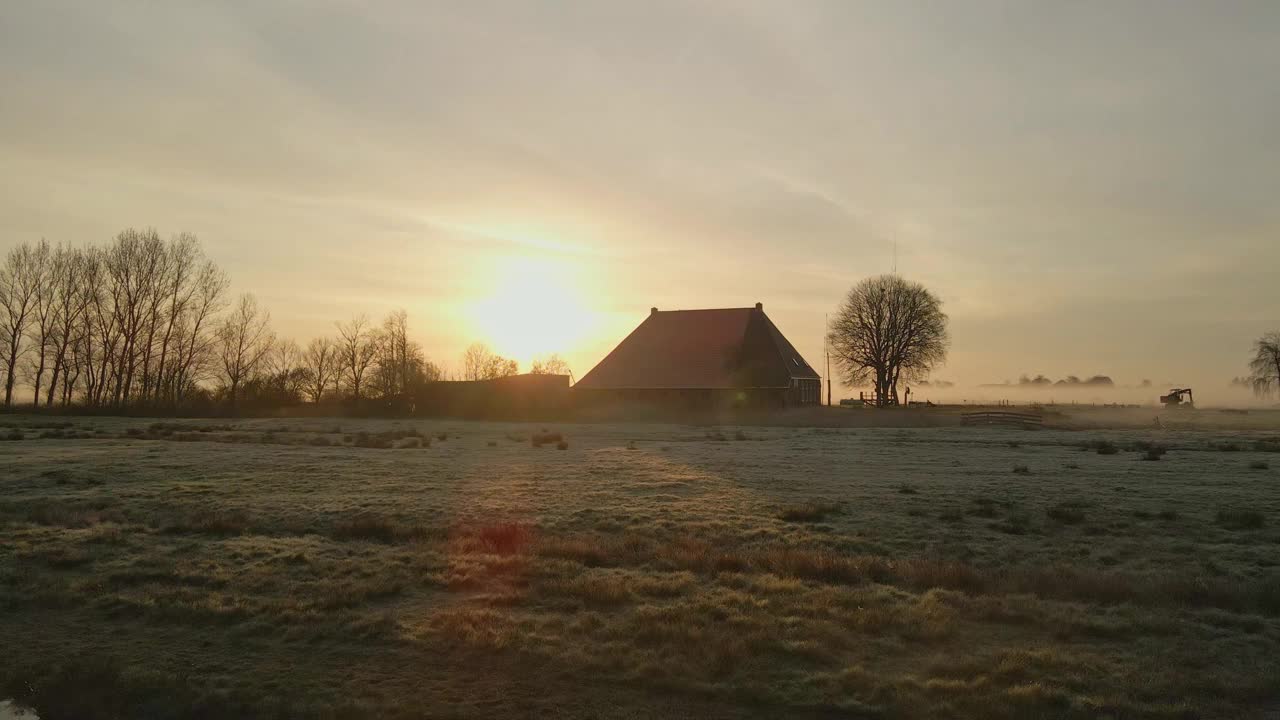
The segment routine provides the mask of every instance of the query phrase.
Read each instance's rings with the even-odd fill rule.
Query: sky
[[[581,377],[654,307],[746,307],[758,302],[814,367],[822,366],[824,318],[859,279],[893,270],[936,291],[950,317],[951,353],[934,377],[973,387],[1033,375],[1110,375],[1119,385],[1191,385],[1207,400],[1246,370],[1252,340],[1280,324],[1280,4],[1272,2],[711,2],[353,1],[81,2],[14,0],[0,14],[0,252],[25,241],[102,243],[127,226],[194,232],[241,292],[253,292],[271,311],[275,329],[300,341],[332,332],[334,320],[404,308],[430,359],[450,369],[473,339],[521,361],[558,351]]]

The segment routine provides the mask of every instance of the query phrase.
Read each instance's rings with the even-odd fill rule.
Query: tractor
[[[1160,396],[1160,402],[1168,408],[1183,408],[1194,409],[1194,402],[1191,388],[1182,388],[1184,389],[1173,388],[1168,394]]]

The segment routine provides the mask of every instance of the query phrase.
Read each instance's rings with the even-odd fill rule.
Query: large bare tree
[[[269,388],[278,400],[290,403],[295,403],[301,400],[309,384],[309,376],[303,351],[293,339],[282,339],[275,342],[263,361],[263,374]]]
[[[73,374],[70,367],[75,345],[86,330],[82,322],[88,306],[90,291],[86,283],[88,256],[84,251],[67,246],[60,246],[55,253],[49,278],[54,296],[54,340],[50,353],[50,379],[46,392],[46,405],[52,406],[58,396],[59,382],[74,388]],[[62,396],[64,406],[69,399],[70,391],[65,388]]]
[[[335,376],[339,370],[337,360],[337,349],[333,341],[328,338],[314,338],[308,345],[304,354],[304,366],[307,372],[306,393],[313,403],[319,403],[331,385],[337,385]]]
[[[172,362],[169,381],[169,401],[175,405],[181,402],[187,393],[210,373],[217,337],[208,330],[215,320],[215,314],[222,309],[224,296],[229,284],[226,274],[211,261],[205,261],[196,275],[194,292],[186,307],[174,341],[175,356]]]
[[[24,341],[32,323],[41,289],[41,270],[36,249],[25,243],[10,250],[0,268],[0,352],[5,370],[4,403],[6,407],[11,405],[18,367],[28,349]]]
[[[269,327],[270,314],[258,306],[255,296],[244,293],[217,330],[220,367],[229,402],[232,406],[236,405],[240,388],[248,380],[254,377],[273,345],[274,337]]]
[[[409,337],[407,313],[403,310],[392,311],[385,319],[377,336],[377,352],[372,377],[372,390],[386,400],[407,396],[423,384],[440,379],[440,369],[428,360],[420,344]]]
[[[1271,332],[1265,334],[1254,343],[1254,356],[1250,362],[1250,374],[1248,381],[1256,395],[1266,398],[1273,393],[1280,393],[1280,332]]]
[[[357,403],[361,398],[361,391],[367,374],[376,357],[378,346],[378,339],[376,333],[368,327],[368,316],[360,315],[352,318],[348,323],[337,323],[338,336],[337,345],[337,356],[342,375]]]
[[[103,259],[111,305],[118,337],[112,348],[113,357],[108,360],[111,389],[111,403],[118,406],[127,404],[133,399],[150,358],[150,344],[154,337],[159,280],[164,275],[165,246],[155,229],[137,230],[132,228],[121,232],[104,252]]]
[[[27,378],[33,389],[33,406],[38,406],[52,346],[54,342],[54,332],[56,323],[55,310],[57,298],[57,286],[53,279],[55,275],[54,264],[57,256],[46,240],[42,239],[35,247],[32,254],[32,271],[36,285],[35,301],[29,327],[29,337],[31,344]]]
[[[389,397],[398,395],[406,391],[410,384],[421,359],[421,352],[408,336],[408,322],[406,310],[401,309],[392,312],[384,320],[378,350],[376,375],[383,395]]]
[[[181,324],[185,321],[189,306],[199,290],[198,280],[202,271],[202,256],[197,238],[189,233],[182,233],[171,240],[167,247],[161,286],[156,294],[157,302],[157,317],[153,333],[158,344],[155,370],[151,370],[149,361],[146,376],[146,395],[156,400],[172,400],[173,359],[175,354],[174,340],[182,331]]]
[[[850,290],[829,323],[827,340],[844,382],[850,386],[865,385],[869,380],[874,383],[876,401],[881,404],[899,403],[898,382],[924,377],[932,369],[943,362],[949,345],[946,316],[941,309],[941,301],[922,285],[905,280],[896,275],[883,275],[862,280]]]

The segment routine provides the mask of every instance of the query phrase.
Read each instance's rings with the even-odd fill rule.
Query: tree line
[[[127,229],[102,246],[52,245],[44,240],[11,248],[0,267],[0,367],[3,371],[5,408],[23,400],[16,393],[25,386],[35,407],[71,406],[107,410],[142,409],[158,411],[233,409],[247,411],[307,402],[380,403],[385,406],[405,402],[424,384],[444,379],[444,373],[410,337],[407,312],[397,309],[376,326],[363,315],[336,324],[333,336],[313,338],[305,347],[272,331],[270,314],[251,293],[229,297],[229,276],[205,255],[195,235],[183,232],[165,240],[154,230]],[[462,356],[463,379],[480,380],[518,374],[519,366],[476,342]],[[532,372],[568,374],[568,367],[557,355],[535,363]]]

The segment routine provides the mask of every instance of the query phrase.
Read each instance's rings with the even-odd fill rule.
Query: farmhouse
[[[715,406],[757,406],[814,405],[819,403],[821,378],[766,315],[760,302],[753,308],[738,308],[661,311],[654,307],[647,318],[573,388],[580,400],[606,402],[614,401],[700,407]]]

